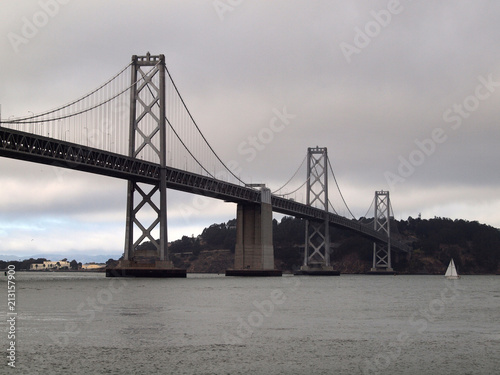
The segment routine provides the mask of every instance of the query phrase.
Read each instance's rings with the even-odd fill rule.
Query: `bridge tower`
[[[167,224],[166,150],[165,90],[165,55],[151,56],[148,52],[146,56],[132,56],[130,107],[129,144],[128,156],[139,159],[146,159],[161,165],[159,180],[153,185],[148,185],[130,180],[128,181],[127,196],[125,246],[124,257],[119,266],[122,270],[145,267],[151,269],[172,269],[173,267],[168,255]],[[137,248],[145,241],[149,241],[155,249],[141,249]],[[153,270],[147,274],[153,276]],[[136,230],[139,235],[134,236]]]
[[[328,167],[327,148],[315,147],[317,148],[308,148],[307,161],[307,177],[306,204],[310,206],[316,205],[325,211],[325,216],[322,222],[306,221],[305,237],[304,260],[302,267],[298,274],[330,274],[335,275],[339,273],[334,271],[330,263],[330,243],[328,213]]]
[[[387,244],[374,242],[373,245],[373,267],[370,272],[379,273],[387,272],[392,274],[393,272],[391,261],[391,247],[390,224],[390,202],[389,191],[376,191],[375,194],[374,217],[374,227],[375,231],[381,232],[385,235],[387,235]]]

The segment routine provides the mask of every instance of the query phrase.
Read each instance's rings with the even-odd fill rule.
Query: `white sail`
[[[445,277],[449,279],[457,279],[460,277],[457,272],[456,269],[453,259],[452,258],[445,274]]]

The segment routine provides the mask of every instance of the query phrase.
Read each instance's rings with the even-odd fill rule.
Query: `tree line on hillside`
[[[450,258],[454,258],[457,267],[467,272],[477,270],[489,273],[498,272],[500,264],[500,230],[485,224],[481,224],[476,221],[468,221],[460,219],[453,220],[448,218],[437,217],[426,220],[410,217],[406,220],[397,222],[399,232],[406,238],[412,238],[413,249],[425,256],[434,258],[447,264]]]
[[[432,219],[410,218],[406,220],[391,220],[391,231],[392,235],[405,242],[413,249],[411,254],[394,254],[393,261],[394,268],[405,272],[426,272],[426,262],[438,262],[438,266],[448,263],[453,257],[458,268],[465,272],[478,273],[491,273],[498,272],[500,265],[500,229],[473,221],[436,217]],[[291,217],[283,217],[280,222],[273,220],[273,240],[275,256],[281,263],[283,269],[296,269],[302,264],[305,232],[305,220]],[[193,252],[196,256],[203,249],[229,249],[234,252],[236,237],[236,219],[226,223],[214,224],[204,229],[199,237],[184,237],[180,240],[172,242],[171,253]],[[348,254],[355,253],[358,258],[369,266],[372,261],[373,242],[347,229],[330,227],[330,238],[333,245],[330,259],[335,263]],[[366,224],[373,222],[373,218],[362,218],[360,221]]]
[[[169,248],[169,253],[174,254],[191,253],[197,256],[202,250],[223,249],[228,249],[234,252],[236,239],[236,220],[234,219],[225,223],[213,224],[203,230],[201,234],[195,237],[182,236],[182,238],[171,242]],[[138,246],[137,250],[156,250],[155,246],[151,242],[147,241]]]

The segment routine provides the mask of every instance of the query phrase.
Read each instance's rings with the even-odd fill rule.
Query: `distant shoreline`
[[[56,273],[105,273],[105,268],[95,270],[56,270],[52,271],[46,270],[16,270],[16,272],[37,273],[43,274]],[[394,276],[445,276],[440,274],[436,273],[399,273]],[[463,276],[500,276],[500,273],[478,273],[470,274],[464,273]],[[189,274],[222,274],[224,273],[208,272],[186,272]],[[370,276],[370,274],[364,273],[341,273],[341,275],[365,275]],[[288,272],[283,272],[284,275],[293,275],[292,273]],[[8,269],[1,269],[0,272],[6,272]]]
[[[91,270],[23,270],[25,269],[16,270],[16,272],[40,273],[103,273],[105,272],[105,268],[101,268],[103,269]],[[7,270],[7,269],[1,269],[0,272],[8,271]]]

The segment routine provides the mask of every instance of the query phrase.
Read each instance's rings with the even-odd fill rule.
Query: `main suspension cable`
[[[329,158],[327,158],[328,163],[330,170],[332,174],[338,190],[341,197],[348,211],[355,220],[356,218],[351,211],[348,206],[343,196],[339,186],[336,178],[331,164]]]
[[[126,88],[114,96],[108,99],[89,108],[83,110],[58,117],[53,118],[45,119],[32,120],[38,116],[23,118],[25,119],[16,119],[4,122],[4,123],[19,124],[41,123],[50,122],[54,121],[61,120],[83,114],[91,111],[94,109],[101,107],[106,104],[120,96],[129,90],[135,83],[130,86]],[[23,121],[25,120],[31,120],[33,121]],[[49,112],[52,113],[54,112]]]
[[[307,156],[308,155],[306,155],[296,171],[292,176],[284,185],[272,192],[272,194],[274,194],[279,191],[283,189],[286,185],[291,182],[291,181],[297,174],[306,160]],[[306,181],[307,183],[307,180]]]
[[[73,101],[55,109],[50,110],[42,113],[24,117],[19,118],[15,118],[9,121],[2,121],[0,118],[0,123],[20,123],[18,122],[26,123],[43,122],[44,120],[25,122],[25,120],[29,120],[40,117],[45,116],[58,111],[62,110],[71,106],[89,97],[94,94],[113,81],[119,76],[127,69],[131,66],[132,63],[129,63],[118,73],[99,87],[87,94]],[[75,114],[86,113],[84,112],[80,112]],[[64,117],[61,118],[70,117],[68,116]],[[120,93],[118,96],[122,94]]]
[[[215,177],[204,167],[192,153],[180,137],[166,116],[165,119],[177,138],[179,138],[178,139],[186,150],[198,165],[211,177],[215,179]]]
[[[366,218],[368,214],[372,208],[374,204],[375,200],[375,196],[372,200],[372,201],[367,211],[364,216],[361,216],[365,218]]]
[[[338,214],[330,200],[328,198],[328,202],[333,212],[338,215]]]
[[[165,65],[165,70],[168,75],[170,80],[186,111],[194,125],[205,142],[211,151],[226,170],[234,177],[240,182],[245,185],[248,185],[232,172],[225,164],[215,152],[201,131],[186,105],[169,71],[167,67]]]
[[[185,149],[197,164],[211,177],[215,179],[215,178],[201,163],[193,154],[181,138],[169,120],[167,116],[165,116],[165,120],[169,126],[172,130],[174,134],[180,142]],[[146,86],[149,91],[152,97],[154,97],[155,96],[149,84],[144,85]],[[154,104],[160,108],[160,104],[158,101]],[[153,68],[151,71],[155,70]]]
[[[303,182],[305,183],[303,183],[296,189],[295,190],[288,193],[282,194],[276,194],[276,195],[285,197],[285,196],[293,194],[299,190],[306,184],[309,179],[310,178],[306,179],[307,180]]]

